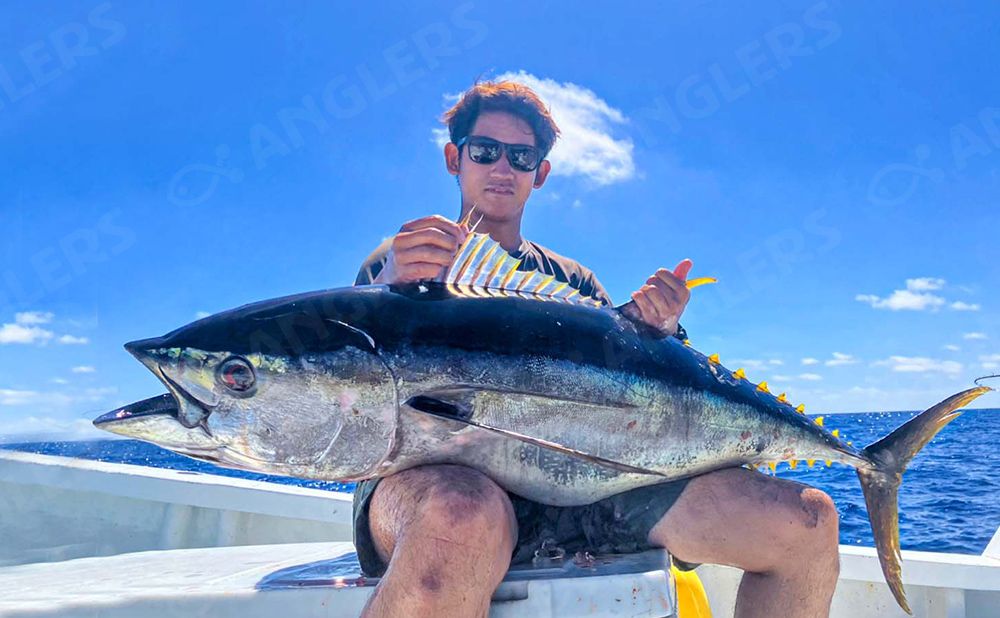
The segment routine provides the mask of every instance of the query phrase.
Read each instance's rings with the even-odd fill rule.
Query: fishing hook
[[[1000,378],[1000,374],[994,374],[990,375],[984,376],[974,379],[974,384],[976,384],[976,386],[980,386],[979,382],[982,380],[996,378]]]

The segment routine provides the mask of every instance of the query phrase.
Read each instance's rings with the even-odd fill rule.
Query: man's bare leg
[[[492,594],[506,573],[516,539],[517,528],[511,504],[505,492],[486,476],[472,469],[453,465],[437,465],[410,469],[382,480],[373,495],[369,512],[369,522],[376,550],[389,567],[362,614],[365,618],[386,617],[487,617]]]
[[[649,539],[652,544],[665,547],[678,558],[689,562],[723,564],[738,567],[745,571],[738,593],[735,614],[738,618],[792,616],[805,618],[828,616],[839,571],[838,536],[838,516],[832,500],[822,491],[797,483],[764,475],[744,468],[732,468],[711,473],[692,479],[672,507],[650,532]]]

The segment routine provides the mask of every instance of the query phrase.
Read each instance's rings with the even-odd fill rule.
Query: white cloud
[[[734,359],[731,363],[735,366],[755,371],[766,371],[778,366],[783,365],[783,361],[776,359],[769,359],[765,360],[761,359]]]
[[[104,401],[110,396],[118,393],[117,387],[94,387],[71,393],[51,391],[21,390],[13,389],[0,389],[0,406],[26,406],[52,408],[65,408],[83,403],[98,403]]]
[[[941,360],[925,357],[890,356],[889,358],[881,361],[876,361],[874,365],[888,366],[894,371],[911,373],[940,372],[954,375],[958,373],[963,369],[963,365],[955,361],[945,360]]]
[[[978,304],[971,304],[960,301],[955,301],[949,305],[949,308],[956,311],[979,311],[982,307]]]
[[[82,365],[84,366],[77,366],[72,368],[71,371],[74,373],[83,374],[87,374],[96,372],[96,367],[91,366]]]
[[[817,381],[822,380],[822,376],[818,374],[812,373],[803,373],[799,374],[798,378],[802,380],[809,381]]]
[[[985,340],[989,338],[985,333],[979,332],[972,332],[963,334],[963,339],[968,340]]]
[[[992,354],[988,355],[980,355],[979,358],[982,368],[987,369],[996,369],[1000,368],[1000,354]]]
[[[833,358],[826,361],[824,364],[829,367],[854,364],[859,361],[851,355],[837,352],[832,352]]]
[[[760,371],[766,369],[766,362],[758,359],[733,359],[732,364],[739,367],[753,371]]]
[[[25,418],[0,422],[0,441],[9,443],[60,440],[116,439],[115,435],[96,429],[89,418],[63,418],[30,416]]]
[[[16,323],[12,324],[11,323],[0,325],[0,345],[7,344],[40,344],[45,343],[51,339],[54,335],[51,331],[46,330],[36,326],[28,326]]]
[[[59,337],[58,342],[65,345],[82,345],[90,343],[88,337],[77,337],[69,334]]]
[[[960,351],[961,348],[959,346],[952,344],[947,344],[942,347],[946,350],[947,350],[955,352]]]
[[[810,357],[809,357],[801,359],[801,364],[804,365],[814,365],[819,364],[820,361],[818,359]]]
[[[499,75],[498,80],[509,79],[523,83],[532,88],[549,107],[554,119],[561,130],[560,138],[550,155],[555,175],[581,175],[603,186],[631,179],[635,174],[635,167],[632,155],[633,143],[628,138],[616,139],[612,134],[613,126],[627,123],[625,116],[587,88],[568,82],[560,83],[550,79],[539,78],[524,71]]]
[[[580,199],[575,199],[572,204],[573,209],[574,208],[579,208],[583,205]]]
[[[945,299],[929,293],[918,293],[907,290],[895,290],[888,298],[881,298],[875,295],[869,295],[859,294],[854,298],[858,301],[868,303],[875,309],[886,309],[894,311],[905,310],[911,310],[918,311],[938,308],[946,303]]]
[[[39,392],[28,390],[0,389],[0,405],[9,406],[25,405],[34,401],[39,396]]]
[[[921,311],[928,310],[935,311],[945,306],[955,311],[979,311],[982,307],[978,304],[961,301],[948,302],[944,297],[933,293],[942,290],[947,282],[942,278],[923,277],[921,278],[906,279],[905,289],[894,290],[889,296],[884,298],[873,294],[859,294],[854,297],[857,301],[866,303],[876,309]]]
[[[47,324],[51,322],[55,314],[48,312],[28,311],[30,312],[15,313],[15,323],[18,324],[27,326],[34,325]]]
[[[552,163],[552,176],[582,176],[599,185],[607,185],[632,179],[636,173],[633,155],[634,145],[630,139],[613,135],[614,126],[628,123],[627,118],[592,91],[577,84],[538,77],[524,71],[505,73],[496,77],[496,81],[511,80],[525,84],[534,90],[547,105],[562,134],[548,158]],[[441,148],[448,140],[447,129],[433,129],[433,139]],[[446,101],[456,101],[459,95],[445,95]]]
[[[788,382],[794,379],[792,376],[784,375],[774,375],[772,379],[776,382]]]
[[[906,279],[906,289],[917,292],[924,291],[933,291],[942,289],[946,283],[945,279],[937,278],[924,277],[922,278]]]
[[[49,381],[56,384],[63,385],[69,384],[69,381],[63,378],[61,378],[55,377],[57,378],[53,378]]]

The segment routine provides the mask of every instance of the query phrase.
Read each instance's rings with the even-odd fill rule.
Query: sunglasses
[[[535,146],[520,144],[509,144],[482,136],[467,136],[460,139],[456,145],[461,153],[462,146],[467,145],[470,159],[478,164],[488,165],[497,162],[504,152],[511,167],[519,171],[526,172],[536,171],[542,159],[539,151]]]

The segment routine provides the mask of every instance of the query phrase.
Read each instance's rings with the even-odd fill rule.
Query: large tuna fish
[[[859,450],[824,430],[779,396],[675,339],[654,339],[614,309],[601,308],[547,277],[515,270],[517,263],[485,236],[473,234],[460,252],[446,284],[354,287],[306,294],[253,304],[205,318],[164,336],[126,344],[126,348],[165,383],[170,393],[106,414],[94,422],[98,427],[220,465],[289,476],[349,481],[385,476],[423,464],[454,463],[478,469],[512,492],[551,505],[586,504],[629,489],[734,466],[828,459],[855,467],[862,485],[884,574],[897,601],[908,611],[900,577],[897,492],[906,463],[966,404],[990,389],[977,387],[948,398],[866,448]]]

